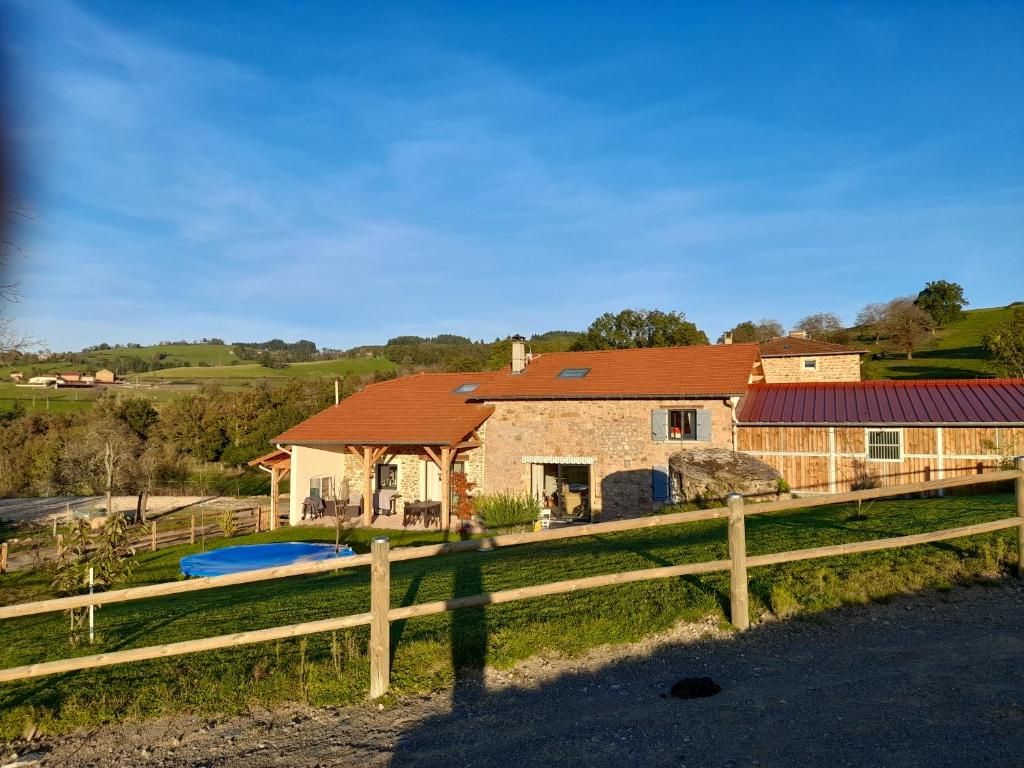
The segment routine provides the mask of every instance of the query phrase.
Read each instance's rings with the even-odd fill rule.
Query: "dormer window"
[[[562,370],[557,374],[557,378],[582,378],[588,375],[591,369],[589,368],[567,368]]]
[[[476,390],[480,385],[476,383],[465,383],[456,388],[454,391],[455,394],[465,394],[470,393]]]

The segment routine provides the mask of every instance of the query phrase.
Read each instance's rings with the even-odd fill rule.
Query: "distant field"
[[[57,360],[35,363],[25,366],[14,366],[0,367],[0,378],[8,381],[10,373],[16,370],[49,373],[76,370],[92,373],[101,368],[116,370],[115,360],[125,357],[137,357],[147,360],[155,360],[162,355],[171,360],[188,361],[195,365],[203,362],[213,365],[228,365],[236,358],[229,345],[195,344],[193,345],[156,345],[134,349],[124,348],[83,353],[84,361],[72,362],[65,360]]]
[[[295,378],[321,376],[344,376],[348,374],[365,374],[395,369],[395,364],[383,358],[341,358],[341,359],[303,363],[293,363],[283,369],[273,369],[264,367],[258,364],[246,364],[210,367],[195,367],[177,368],[132,375],[129,380],[151,381],[160,380],[236,379],[241,380]]]
[[[38,411],[63,412],[86,410],[92,408],[97,397],[105,391],[115,398],[143,398],[158,403],[164,402],[180,395],[197,390],[199,386],[177,385],[173,386],[137,388],[119,387],[107,389],[98,388],[88,389],[60,389],[19,387],[7,382],[0,382],[0,414],[11,410],[16,401],[20,401],[29,412]]]
[[[983,357],[982,339],[992,326],[1009,317],[1012,312],[1012,307],[978,309],[967,311],[963,319],[939,331],[922,345],[921,351],[915,352],[912,360],[906,360],[904,355],[890,353],[882,360],[868,360],[864,365],[862,371],[864,379],[924,379],[947,378],[991,378],[997,375],[991,363]],[[870,343],[867,348],[873,352],[881,350]]]

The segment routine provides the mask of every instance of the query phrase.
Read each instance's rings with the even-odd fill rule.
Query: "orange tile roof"
[[[761,357],[780,357],[814,355],[858,354],[865,354],[867,350],[828,342],[794,337],[783,337],[759,344]]]
[[[491,377],[469,396],[474,400],[481,401],[515,399],[581,399],[740,395],[745,392],[758,354],[758,344],[735,344],[557,353],[536,355],[523,374],[514,375],[507,369]],[[581,378],[560,378],[558,373],[568,368],[588,368],[588,374]]]
[[[417,374],[371,385],[286,431],[275,439],[275,443],[288,444],[411,445],[453,445],[483,423],[493,411],[493,407],[467,402],[465,394],[457,394],[453,391],[462,384],[481,382],[495,373],[457,373],[453,374]]]

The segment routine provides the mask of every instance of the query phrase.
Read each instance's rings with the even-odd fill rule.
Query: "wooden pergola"
[[[352,455],[360,459],[362,472],[363,522],[366,526],[372,525],[374,517],[373,498],[373,488],[374,472],[378,461],[392,450],[413,451],[433,462],[439,468],[441,479],[441,527],[446,530],[450,529],[451,519],[451,467],[461,453],[481,447],[481,442],[478,432],[474,429],[455,444],[420,444],[416,445],[366,444],[347,444],[343,447]]]
[[[276,529],[278,523],[280,494],[279,489],[279,483],[291,473],[291,454],[287,450],[278,449],[272,452],[248,462],[248,466],[258,467],[271,474],[271,491],[270,530]]]

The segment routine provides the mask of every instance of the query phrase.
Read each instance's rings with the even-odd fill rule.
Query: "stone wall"
[[[486,422],[486,455],[483,490],[488,493],[502,491],[525,493],[530,491],[530,465],[522,462],[523,455],[595,457],[593,471],[596,482],[592,502],[606,519],[647,513],[652,507],[652,467],[667,466],[669,457],[679,450],[701,447],[732,448],[732,410],[724,399],[713,400],[604,400],[582,401],[502,401],[494,403],[495,412]],[[711,442],[670,440],[658,442],[651,438],[651,411],[664,408],[703,408],[711,411]]]
[[[768,357],[762,359],[765,382],[769,384],[780,383],[823,382],[845,382],[861,380],[860,358],[859,354],[815,355],[787,357]],[[809,369],[805,367],[804,362],[812,359],[817,361],[817,368]]]

